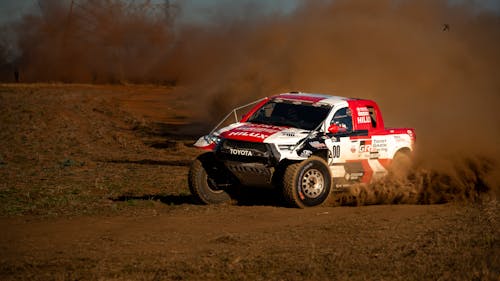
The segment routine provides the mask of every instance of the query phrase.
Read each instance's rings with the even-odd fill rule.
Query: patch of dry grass
[[[148,127],[148,122],[123,111],[112,100],[113,89],[80,85],[6,85],[0,86],[0,178],[0,216],[22,215],[67,215],[90,214],[112,211],[129,206],[120,201],[111,200],[124,195],[135,196],[169,194],[182,194],[187,192],[186,179],[188,162],[199,152],[187,146],[190,141],[174,140],[170,141],[161,135],[147,134],[137,128]],[[170,143],[167,147],[156,148],[150,143],[153,139],[155,144]]]

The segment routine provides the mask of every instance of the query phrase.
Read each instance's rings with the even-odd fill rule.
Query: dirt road
[[[101,279],[124,280],[305,280],[448,280],[494,280],[499,268],[499,251],[494,229],[484,228],[485,212],[463,206],[449,205],[416,206],[412,205],[353,207],[332,207],[301,210],[275,207],[201,206],[183,204],[171,209],[154,208],[137,214],[120,214],[112,216],[99,216],[42,220],[26,218],[0,219],[2,230],[0,238],[2,280],[35,279],[75,280],[79,279],[92,280]]]

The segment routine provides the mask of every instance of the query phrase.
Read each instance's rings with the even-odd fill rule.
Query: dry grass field
[[[336,199],[320,207],[301,210],[283,207],[274,191],[266,190],[242,190],[232,204],[212,206],[195,205],[190,195],[186,178],[190,163],[200,153],[189,145],[207,129],[191,122],[193,115],[188,102],[167,87],[123,85],[3,84],[0,88],[0,258],[0,280],[500,280],[500,246],[499,203],[493,194],[471,195],[470,191],[481,190],[481,173],[462,178],[469,190],[436,195],[444,184],[424,187],[436,200],[425,196],[415,200],[383,200],[376,196],[370,200],[356,198],[345,204]],[[453,181],[447,180],[447,192],[453,189]]]

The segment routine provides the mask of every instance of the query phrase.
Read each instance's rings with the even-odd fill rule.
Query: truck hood
[[[284,144],[294,144],[308,135],[309,131],[302,129],[291,127],[268,125],[264,124],[246,123],[235,123],[218,131],[220,137],[228,139],[252,142]]]
[[[205,136],[200,138],[193,146],[209,150],[215,149],[215,139],[220,138],[259,143],[273,143],[277,145],[281,144],[288,145],[293,145],[297,143],[302,139],[307,136],[310,131],[292,127],[268,125],[264,124],[258,124],[245,122],[243,123],[235,123],[217,131],[211,136]]]

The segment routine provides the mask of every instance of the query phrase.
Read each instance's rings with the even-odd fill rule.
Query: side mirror
[[[328,128],[328,132],[334,134],[338,133],[340,131],[340,127],[339,126],[335,124],[331,124]]]

